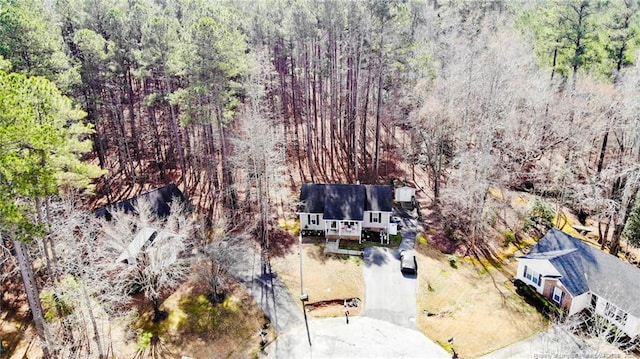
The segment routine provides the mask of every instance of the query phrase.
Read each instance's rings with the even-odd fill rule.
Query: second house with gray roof
[[[640,269],[590,245],[557,229],[551,229],[531,250],[527,255],[520,257],[516,278],[535,288],[537,292],[552,300],[570,316],[585,310],[591,311],[613,324],[631,338],[637,337],[640,333]]]

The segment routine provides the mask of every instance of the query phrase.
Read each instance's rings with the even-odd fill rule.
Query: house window
[[[605,309],[604,313],[606,317],[615,321],[624,326],[626,323],[627,317],[627,313],[621,309],[618,308],[614,305],[610,303],[606,303]]]
[[[370,213],[370,219],[369,219],[371,223],[381,223],[381,213]]]
[[[538,286],[540,286],[541,282],[541,274],[538,273],[525,266],[525,269],[524,274],[525,278]]]
[[[556,303],[561,304],[564,296],[564,292],[559,288],[558,287],[554,287],[553,295],[553,299]]]
[[[316,225],[318,224],[318,215],[309,215],[309,219],[308,220],[309,224]]]
[[[336,221],[332,221],[330,227],[330,228],[335,229],[337,228],[337,223]]]

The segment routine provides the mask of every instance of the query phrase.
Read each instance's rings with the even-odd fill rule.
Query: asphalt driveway
[[[403,327],[415,329],[417,280],[415,276],[405,276],[400,271],[400,263],[397,250],[385,248],[372,247],[365,251],[363,275],[366,287],[365,306],[362,316],[384,320]]]
[[[249,292],[273,324],[277,331],[284,331],[290,328],[304,323],[302,311],[296,304],[296,300],[276,273],[271,273],[270,266],[263,261],[258,250],[249,246],[244,246],[242,250],[237,251],[237,260],[227,268],[230,274],[234,276]]]

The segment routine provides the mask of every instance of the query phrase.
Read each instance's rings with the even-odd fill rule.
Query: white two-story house
[[[385,185],[336,184],[302,184],[298,212],[300,220],[300,228],[303,233],[308,233],[312,231],[321,231],[327,239],[346,239],[362,241],[362,230],[369,230],[387,233],[390,225],[392,209],[393,193],[391,186]]]

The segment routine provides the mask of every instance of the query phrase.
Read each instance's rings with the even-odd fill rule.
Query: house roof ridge
[[[531,253],[520,257],[520,258],[535,259],[553,259],[559,257],[565,256],[566,255],[578,251],[577,247],[571,249],[567,249],[551,251]]]

